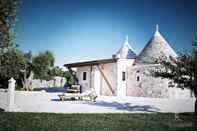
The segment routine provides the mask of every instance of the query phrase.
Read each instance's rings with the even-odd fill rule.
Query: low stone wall
[[[31,82],[32,88],[35,89],[33,88],[38,88],[53,87],[63,87],[65,85],[66,81],[67,80],[63,77],[54,77],[54,79],[53,80],[45,81],[47,80],[33,79]]]
[[[8,93],[7,89],[0,89],[0,108],[2,109],[6,109],[8,100]]]

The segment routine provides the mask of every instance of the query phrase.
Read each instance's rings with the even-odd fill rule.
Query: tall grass
[[[65,114],[43,113],[12,113],[0,112],[0,131],[191,131],[197,131],[197,117],[191,114],[178,114],[180,115],[162,113],[154,114]]]

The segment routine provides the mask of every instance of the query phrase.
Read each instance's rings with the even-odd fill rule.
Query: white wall
[[[95,90],[97,95],[100,96],[101,94],[101,77],[102,77],[100,72],[97,67],[94,67],[93,76],[93,86]]]
[[[80,66],[82,67],[77,67],[77,75],[76,73],[78,80],[78,81],[81,86],[82,92],[83,92],[90,89],[91,85],[90,84],[91,66]],[[86,72],[86,80],[83,80],[83,72]]]
[[[114,92],[114,94],[113,94],[108,85],[102,76],[101,77],[101,94],[105,96],[108,96],[117,95],[117,65],[114,61],[114,63],[108,63],[100,65],[101,68],[107,79],[112,87],[112,89]]]
[[[8,99],[8,94],[7,89],[0,89],[0,108],[5,109],[6,109],[6,108],[8,104],[7,105]]]
[[[77,76],[79,84],[82,86],[82,92],[83,92],[90,89],[92,87],[93,89],[94,87],[97,94],[98,95],[105,95],[105,96],[109,95],[113,95],[101,73],[98,68],[97,65],[93,65],[95,66],[92,66],[92,73],[91,70],[91,66],[85,66],[77,67]],[[104,64],[100,64],[99,66],[102,71],[106,77],[113,89],[116,94],[117,84],[117,64],[115,63],[106,63]],[[83,72],[87,72],[87,78],[84,82],[83,77]]]
[[[127,68],[132,66],[134,62],[134,59],[118,59],[117,64],[117,96],[122,97],[126,96],[126,85],[127,87],[126,82],[128,76],[127,72]],[[124,82],[122,79],[122,72],[126,72],[126,79]]]

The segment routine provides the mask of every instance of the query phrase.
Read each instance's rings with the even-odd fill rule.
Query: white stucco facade
[[[77,75],[76,73],[78,80],[78,81],[82,88],[81,89],[82,93],[83,92],[90,89],[91,85],[91,81],[90,83],[91,79],[90,79],[92,74],[91,71],[91,67],[89,66],[85,66],[83,67],[77,68]],[[86,80],[83,80],[83,73],[86,72]]]
[[[107,64],[102,64],[87,66],[82,66],[77,68],[77,76],[79,84],[81,85],[82,91],[83,92],[90,89],[90,88],[94,88],[98,96],[100,95],[107,96],[111,96],[116,95],[117,77],[117,67],[116,63],[105,63]],[[109,83],[111,87],[113,89],[115,94],[112,93],[108,86]],[[83,75],[86,71],[86,80],[83,79]],[[103,74],[105,78],[106,76],[106,79],[103,78]],[[108,82],[108,85],[107,83]]]
[[[156,64],[154,60],[161,58],[165,58],[172,57],[176,58],[176,54],[165,39],[160,33],[158,27],[153,36],[139,55],[136,55],[133,50],[129,44],[128,39],[128,35],[125,39],[122,46],[115,55],[112,56],[112,58],[108,59],[99,60],[82,62],[67,64],[66,67],[73,67],[77,68],[77,73],[78,81],[81,86],[83,92],[90,89],[90,88],[94,88],[97,94],[97,95],[108,96],[113,96],[124,97],[128,96],[141,97],[168,98],[187,98],[191,97],[191,91],[186,89],[182,90],[177,88],[172,88],[171,81],[167,79],[156,78],[151,75],[151,70],[155,70],[156,68],[160,68],[160,65]],[[84,81],[84,71],[87,77]]]
[[[132,66],[134,62],[134,59],[118,59],[117,64],[117,96],[122,97],[126,96],[127,80],[128,75],[127,70],[127,68]],[[125,72],[125,80],[123,80],[123,72]]]

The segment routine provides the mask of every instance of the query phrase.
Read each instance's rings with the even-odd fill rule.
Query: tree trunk
[[[195,101],[195,110],[194,114],[197,115],[197,98]]]
[[[22,86],[24,87],[22,87],[25,91],[26,89],[25,80],[24,79],[20,80],[22,81]]]
[[[195,110],[194,108],[194,114],[197,115],[197,88],[194,88],[194,92],[193,90],[195,98],[195,108],[194,106]]]

